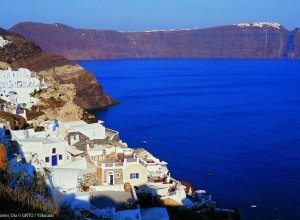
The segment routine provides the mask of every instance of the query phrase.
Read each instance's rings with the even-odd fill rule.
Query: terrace
[[[111,129],[105,128],[105,136],[108,137],[110,142],[118,142],[120,140],[119,137],[119,132]]]
[[[134,156],[136,155],[125,155],[120,153],[116,155],[112,154],[107,155],[106,158],[101,159],[103,160],[98,160],[96,164],[104,168],[105,167],[120,167],[124,165],[124,164],[133,163],[139,163],[139,159]]]
[[[138,163],[140,162],[136,155],[134,154],[133,153],[131,149],[111,148],[104,148],[99,147],[96,149],[92,149],[88,152],[91,159],[94,163],[96,165],[104,167],[120,167],[127,163]]]

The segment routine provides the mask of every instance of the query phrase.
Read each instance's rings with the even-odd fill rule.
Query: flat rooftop
[[[25,142],[40,142],[44,144],[59,143],[65,142],[66,141],[59,139],[50,137],[46,138],[44,137],[32,136],[34,137],[30,137],[25,139],[18,139],[18,140],[20,143]]]
[[[95,192],[91,192],[90,195],[91,195],[90,200],[91,204],[99,208],[100,209],[104,209],[110,207],[114,207],[117,209],[121,207],[124,203],[128,203],[129,200],[132,199],[132,196],[130,192],[120,191],[99,191]]]

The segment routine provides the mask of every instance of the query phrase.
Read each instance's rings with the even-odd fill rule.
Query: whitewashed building
[[[155,157],[150,153],[144,149],[142,148],[138,148],[140,149],[135,149],[134,152],[140,160],[142,164],[146,167],[149,173],[148,181],[153,181],[158,180],[162,181],[169,182],[170,174],[168,169],[167,166],[168,163],[164,161],[159,161],[161,160]]]
[[[82,182],[84,178],[81,169],[69,168],[49,168],[50,176],[51,183],[52,183],[54,188],[55,188],[61,192],[70,193],[74,193],[82,191],[81,180]]]
[[[106,138],[105,128],[102,123],[104,122],[102,121],[98,121],[98,123],[87,124],[87,123],[81,120],[77,121],[65,122],[60,122],[60,128],[65,130],[69,135],[69,144],[73,145],[78,142],[82,139],[82,135],[86,138],[90,140],[102,140]]]
[[[105,186],[110,185],[122,185],[127,182],[134,186],[140,187],[140,186],[144,187],[146,185],[147,181],[148,172],[145,166],[141,163],[140,159],[133,154],[133,150],[129,148],[114,147],[106,148],[103,146],[99,146],[92,149],[88,149],[88,155],[93,163],[97,166],[97,176],[100,184]]]
[[[5,40],[2,35],[1,37],[0,35],[0,47],[3,47],[10,43],[10,41],[9,40]]]
[[[22,104],[31,105],[37,102],[36,98],[30,97],[33,92],[47,87],[45,83],[40,81],[30,70],[24,68],[20,68],[14,72],[10,67],[6,70],[0,70],[0,98],[12,103],[17,104]]]
[[[21,154],[26,155],[35,155],[41,162],[43,166],[48,167],[63,166],[66,162],[66,147],[68,146],[67,142],[61,139],[57,138],[50,137],[44,132],[36,132],[32,129],[26,129],[28,130],[23,130],[11,131],[12,135],[12,140],[16,140],[20,145]],[[25,158],[27,160],[31,158]],[[29,162],[31,161],[26,161]]]

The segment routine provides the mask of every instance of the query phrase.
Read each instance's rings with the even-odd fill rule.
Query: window
[[[56,152],[56,148],[52,148],[52,154],[55,154]]]
[[[120,173],[116,173],[116,178],[120,178]]]
[[[45,162],[48,163],[50,162],[49,157],[45,157]]]
[[[74,140],[72,141],[79,141],[80,139],[80,138],[79,134],[75,134],[72,136],[70,137]]]
[[[131,173],[130,175],[130,179],[139,179],[139,173]]]
[[[63,155],[59,155],[59,160],[62,160],[63,159]]]

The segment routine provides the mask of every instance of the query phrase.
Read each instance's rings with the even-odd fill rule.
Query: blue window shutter
[[[48,163],[49,161],[49,157],[45,157],[45,162]]]
[[[136,178],[139,179],[139,173],[136,173]]]

